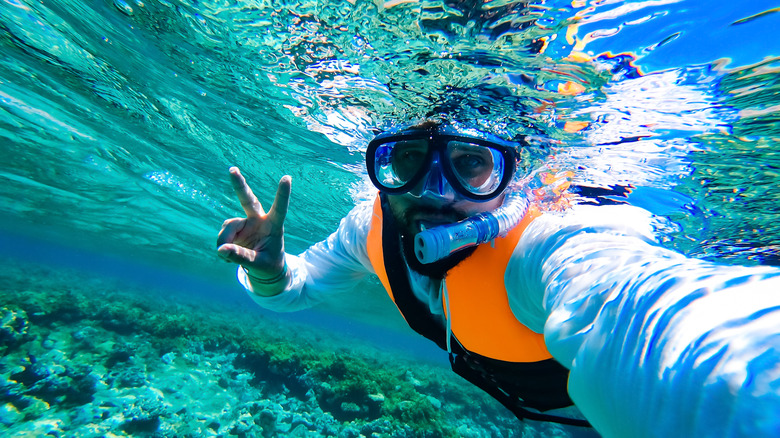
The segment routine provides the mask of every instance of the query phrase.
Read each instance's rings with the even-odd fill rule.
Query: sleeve
[[[689,258],[660,246],[653,238],[650,213],[631,206],[579,206],[563,216],[543,215],[528,227],[516,249],[507,272],[507,282],[516,281],[518,285],[508,288],[510,303],[519,320],[544,333],[548,348],[557,361],[570,369],[569,392],[576,405],[604,437],[695,436],[780,436],[780,272],[777,268],[730,266]]]
[[[367,254],[366,241],[371,221],[372,210],[370,203],[364,202],[355,207],[340,223],[336,231],[325,240],[312,246],[298,256],[285,254],[288,272],[283,281],[287,282],[283,292],[277,295],[267,297],[254,294],[244,271],[239,266],[238,273],[239,281],[247,290],[251,298],[262,307],[279,312],[289,312],[312,307],[329,299],[335,295],[352,290],[354,286],[373,271]]]

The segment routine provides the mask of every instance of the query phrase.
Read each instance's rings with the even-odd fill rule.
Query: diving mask
[[[412,192],[422,181],[426,187],[434,184],[434,190],[443,193],[450,190],[469,200],[480,202],[491,200],[500,195],[513,178],[519,157],[518,144],[505,141],[488,134],[457,131],[450,126],[435,125],[430,127],[405,129],[401,131],[380,134],[369,143],[366,154],[367,170],[372,183],[382,192],[395,195]]]

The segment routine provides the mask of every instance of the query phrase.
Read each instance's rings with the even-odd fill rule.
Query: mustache
[[[406,223],[410,223],[416,215],[440,215],[453,217],[458,220],[463,219],[463,215],[459,212],[451,205],[444,205],[435,207],[428,205],[415,205],[406,209],[403,215]]]

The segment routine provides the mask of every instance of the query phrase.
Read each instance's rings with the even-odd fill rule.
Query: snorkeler
[[[281,178],[272,208],[266,213],[237,168],[231,168],[231,180],[247,217],[226,220],[218,237],[218,255],[240,265],[239,278],[257,304],[276,311],[291,311],[310,307],[338,293],[347,292],[366,275],[376,274],[410,327],[448,352],[453,370],[500,401],[519,418],[594,427],[602,436],[780,436],[780,272],[777,268],[730,266],[689,258],[661,246],[654,237],[651,213],[632,205],[574,205],[561,212],[547,211],[516,181],[519,144],[454,124],[430,122],[381,134],[367,145],[367,173],[379,192],[374,203],[357,205],[342,221],[334,233],[297,256],[284,253],[283,226],[291,189],[290,177]],[[587,421],[555,412],[574,403]]]

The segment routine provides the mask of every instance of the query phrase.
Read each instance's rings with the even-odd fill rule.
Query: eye
[[[460,169],[470,169],[479,168],[485,166],[486,164],[484,157],[478,155],[472,154],[465,154],[455,158],[454,161],[455,166]]]
[[[481,150],[470,149],[466,150],[455,151],[451,156],[450,159],[454,169],[461,177],[467,180],[472,178],[481,176],[491,171],[493,167],[492,154],[486,150]]]
[[[409,164],[419,163],[425,159],[427,152],[427,143],[413,140],[411,141],[402,141],[395,144],[393,148],[393,159],[396,163]]]
[[[422,160],[425,155],[421,150],[410,149],[400,151],[399,159],[407,163],[415,163]]]
[[[423,141],[412,140],[410,141],[400,141],[393,146],[392,155],[392,163],[394,172],[400,181],[408,181],[424,166],[427,155],[427,142]]]

